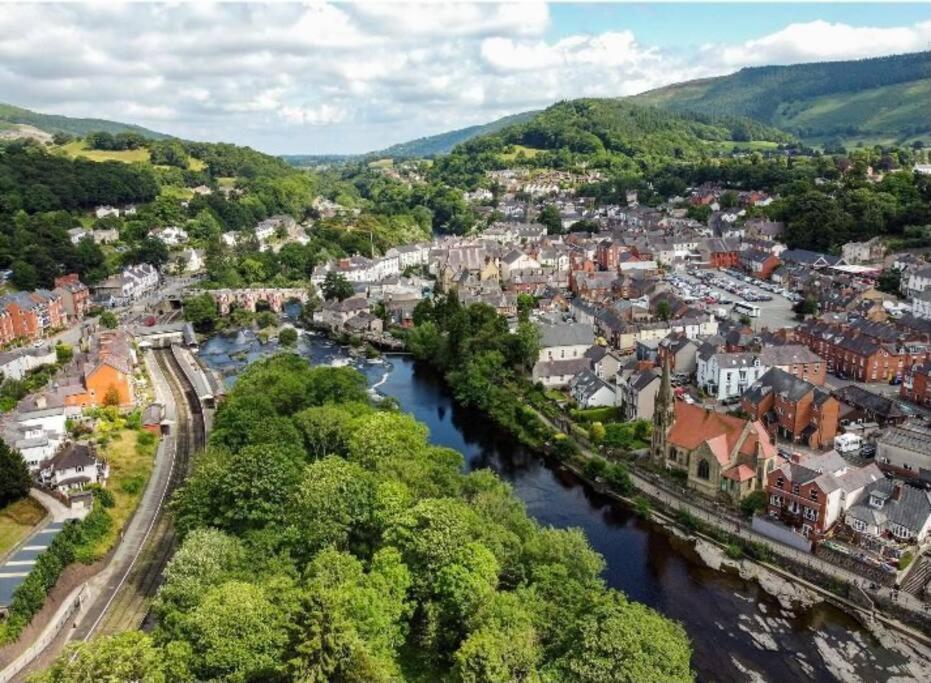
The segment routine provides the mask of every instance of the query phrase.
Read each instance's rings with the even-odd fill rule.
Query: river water
[[[349,363],[365,374],[376,392],[395,398],[401,407],[429,427],[432,442],[464,453],[468,469],[489,467],[509,481],[531,515],[544,525],[581,528],[606,560],[605,580],[610,586],[684,624],[694,647],[693,665],[701,681],[894,681],[931,680],[927,662],[887,637],[883,645],[857,622],[840,610],[824,604],[805,609],[787,610],[755,583],[705,566],[685,542],[598,494],[567,471],[545,461],[478,414],[455,403],[443,381],[433,370],[399,354],[374,363],[349,358],[344,350],[322,337],[302,334],[297,350],[314,363]],[[277,350],[275,343],[260,344],[249,331],[234,335],[213,337],[201,347],[200,356],[207,366],[223,374],[230,383],[247,363]]]

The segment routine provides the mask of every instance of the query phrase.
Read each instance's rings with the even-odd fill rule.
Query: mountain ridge
[[[6,137],[41,137],[29,128],[46,133],[49,137],[57,132],[82,137],[91,132],[107,132],[113,134],[127,132],[136,133],[150,139],[167,139],[171,136],[139,126],[105,119],[70,117],[62,115],[38,112],[6,103],[0,103],[0,133],[7,132]]]

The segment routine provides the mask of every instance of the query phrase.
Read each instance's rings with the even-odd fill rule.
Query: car
[[[889,384],[893,386],[897,386],[901,384],[902,382],[902,377],[898,375],[895,376],[894,376],[889,380]]]
[[[833,374],[837,379],[846,380],[848,379],[847,375],[841,371],[837,371]]]

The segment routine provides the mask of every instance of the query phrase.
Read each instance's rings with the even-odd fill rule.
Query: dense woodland
[[[579,531],[543,528],[531,519],[506,483],[487,470],[466,474],[460,453],[428,444],[427,428],[389,405],[370,405],[363,376],[349,368],[311,367],[298,356],[280,355],[249,366],[218,413],[208,450],[198,458],[194,473],[172,504],[183,540],[153,606],[159,622],[152,634],[131,633],[75,646],[40,679],[50,683],[107,678],[117,672],[122,680],[331,681],[691,681],[689,643],[681,626],[605,587],[600,575],[604,563]]]

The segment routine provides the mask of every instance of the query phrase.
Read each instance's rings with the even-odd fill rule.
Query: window
[[[818,492],[816,489],[812,489],[810,495],[811,500],[814,501],[818,501],[819,495],[818,497]]]
[[[798,495],[800,491],[800,485],[797,483],[793,483],[792,486],[792,493],[796,495]]]
[[[804,518],[810,520],[814,521],[818,519],[818,513],[817,509],[808,507],[803,507],[803,514]]]
[[[772,495],[770,501],[772,506],[777,507],[782,507],[782,496]]]
[[[698,464],[697,471],[697,476],[701,479],[708,480],[710,477],[710,467],[706,459],[703,458]]]
[[[784,480],[782,477],[778,477],[776,481],[776,487],[781,489],[784,488]]]

